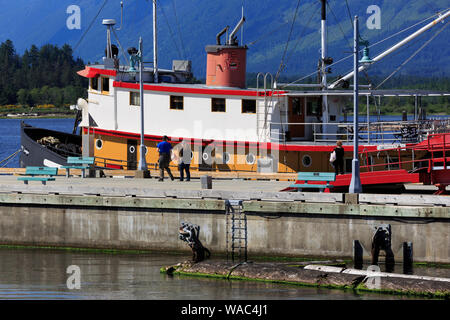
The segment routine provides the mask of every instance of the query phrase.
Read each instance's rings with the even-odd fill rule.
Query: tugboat
[[[152,68],[142,67],[139,72],[135,66],[141,66],[142,51],[135,48],[128,49],[127,65],[120,65],[118,48],[110,41],[116,22],[112,19],[102,20],[107,29],[107,42],[103,64],[88,65],[77,74],[89,79],[88,100],[77,103],[82,114],[81,137],[23,125],[21,166],[35,165],[58,166],[64,165],[68,155],[95,156],[97,166],[135,170],[140,159],[144,158],[147,165],[156,165],[158,157],[157,144],[166,135],[177,151],[177,145],[184,140],[191,148],[191,170],[262,172],[260,173],[291,173],[303,171],[333,171],[328,160],[337,140],[343,141],[345,153],[345,172],[351,171],[353,148],[353,124],[342,121],[342,116],[353,100],[353,90],[348,90],[351,73],[331,84],[327,83],[327,73],[334,60],[326,54],[326,0],[322,0],[322,55],[319,61],[320,83],[300,85],[275,83],[271,74],[257,74],[257,88],[246,88],[247,45],[238,42],[237,35],[245,20],[244,15],[228,35],[229,27],[217,33],[216,44],[206,46],[207,59],[206,84],[194,84],[192,80],[191,61],[174,59],[171,70],[159,69],[157,61],[157,38],[154,39],[154,59]],[[437,124],[420,117],[422,107],[418,104],[414,120],[397,122],[370,122],[360,123],[358,134],[360,142],[358,152],[379,152],[378,157],[371,157],[369,165],[393,162],[397,154],[380,151],[416,144],[435,132],[450,131],[450,120],[446,119]],[[448,93],[411,90],[375,90],[365,86],[358,95],[367,97],[369,111],[369,98],[398,95],[415,97],[420,104],[421,97],[441,95],[448,97]],[[449,9],[425,26],[375,58],[377,61],[450,16]],[[48,135],[58,139],[59,145],[37,143]],[[317,90],[291,90],[292,87],[300,87]],[[154,23],[156,28],[156,11],[154,6]],[[421,156],[420,152],[415,155],[416,159]],[[141,150],[146,154],[141,157]],[[413,166],[405,169],[413,170]]]

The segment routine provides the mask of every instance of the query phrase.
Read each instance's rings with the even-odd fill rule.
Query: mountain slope
[[[241,7],[244,3],[246,20],[243,33],[244,43],[248,45],[248,71],[276,73],[284,56],[283,75],[307,75],[315,71],[320,53],[320,2],[316,0],[301,0],[287,51],[286,47],[298,1],[252,0],[205,1],[185,0],[160,1],[158,12],[159,67],[170,68],[172,59],[191,59],[196,78],[205,78],[206,60],[205,45],[214,44],[216,35],[226,24],[233,28],[241,17]],[[0,42],[10,38],[14,43],[18,52],[22,52],[32,44],[41,45],[47,43],[61,45],[65,43],[76,46],[105,0],[17,0],[13,2],[1,0],[2,8],[0,12]],[[353,33],[350,16],[359,15],[361,36],[373,44],[448,7],[448,0],[403,0],[399,1],[379,0],[348,0],[350,13],[344,1],[330,0],[327,7],[328,15],[328,53],[336,61],[350,54]],[[117,34],[125,50],[131,46],[137,47],[139,36],[143,37],[146,60],[151,61],[153,54],[152,29],[152,3],[147,0],[125,0],[124,27]],[[402,74],[419,74],[423,76],[450,76],[450,48],[448,44],[450,37],[450,27],[446,29],[401,70]],[[105,29],[100,22],[105,18],[115,18],[120,25],[120,0],[109,0],[74,53],[87,62],[100,61],[104,51],[106,35]],[[386,76],[411,55],[442,26],[437,26],[370,69],[369,74]],[[81,30],[67,30],[66,21],[69,16],[66,12],[67,7],[74,4],[81,8]],[[381,30],[369,30],[366,26],[367,19],[370,15],[365,12],[370,5],[378,5],[381,9]],[[372,57],[419,28],[422,24],[371,49]],[[333,68],[333,75],[342,74],[352,68],[352,58],[347,60]]]

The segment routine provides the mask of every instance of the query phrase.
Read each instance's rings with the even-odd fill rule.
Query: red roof
[[[81,76],[88,78],[93,78],[98,76],[101,75],[116,76],[116,72],[115,70],[103,69],[95,68],[86,66],[85,69],[78,71],[77,73]]]

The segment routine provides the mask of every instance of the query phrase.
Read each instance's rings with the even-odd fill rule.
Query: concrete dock
[[[111,249],[156,250],[190,252],[189,247],[178,238],[178,230],[181,222],[189,222],[201,226],[200,241],[214,253],[226,253],[226,231],[225,200],[243,200],[243,210],[248,220],[248,255],[269,256],[305,256],[351,258],[353,254],[353,240],[359,240],[364,249],[364,258],[369,259],[373,227],[379,224],[390,224],[392,228],[392,248],[397,261],[402,261],[402,242],[414,242],[414,262],[450,263],[450,197],[425,194],[413,194],[391,195],[300,192],[278,192],[290,185],[289,181],[273,181],[230,179],[214,179],[212,189],[202,189],[199,178],[185,182],[165,180],[111,177],[107,178],[85,178],[60,176],[45,185],[35,182],[25,185],[13,175],[1,175],[0,180],[0,244]]]

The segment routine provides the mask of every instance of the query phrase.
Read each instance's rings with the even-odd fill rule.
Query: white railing
[[[360,122],[358,128],[358,136],[361,143],[387,144],[404,143],[416,143],[425,139],[430,134],[450,132],[450,118],[445,119],[409,121],[364,122]],[[346,123],[282,123],[283,127],[289,126],[289,130],[281,133],[278,129],[281,123],[275,123],[271,123],[271,141],[287,141],[299,139],[316,142],[335,142],[339,140],[346,142],[352,142],[354,135],[353,128],[353,123],[344,122]],[[304,137],[296,137],[293,133],[298,126],[303,126]],[[322,132],[324,125],[328,127],[327,133]]]

